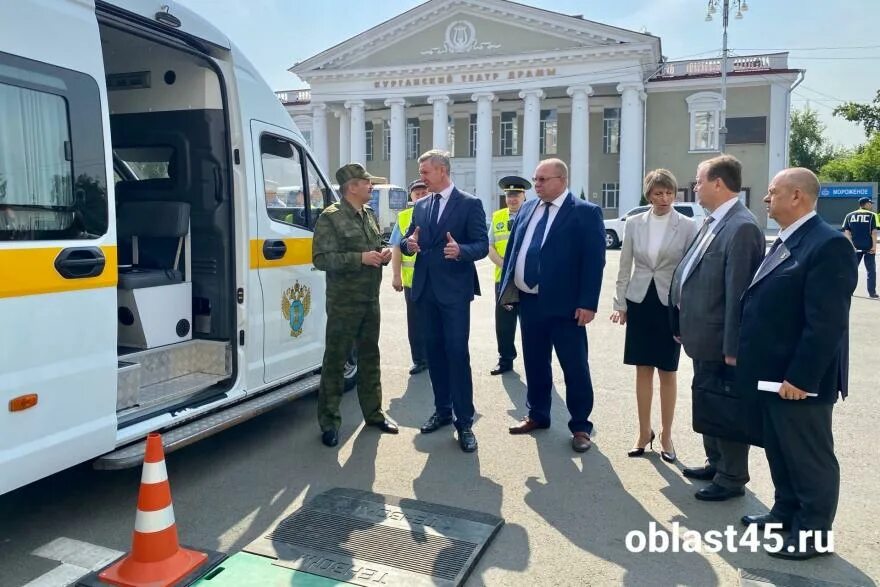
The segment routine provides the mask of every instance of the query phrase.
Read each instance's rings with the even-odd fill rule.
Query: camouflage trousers
[[[382,398],[379,361],[380,357],[378,345],[380,318],[379,302],[337,302],[328,299],[326,340],[317,405],[318,419],[321,430],[339,429],[341,423],[340,404],[344,388],[344,367],[352,348],[357,348],[358,376],[357,392],[365,423],[377,423],[383,421],[385,417],[381,407]]]

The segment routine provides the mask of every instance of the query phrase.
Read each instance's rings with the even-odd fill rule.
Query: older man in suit
[[[702,162],[698,168],[695,188],[699,202],[710,213],[673,275],[670,296],[673,329],[695,366],[692,387],[694,430],[703,434],[706,463],[704,467],[683,469],[685,477],[713,481],[696,493],[695,498],[706,501],[722,501],[744,494],[744,487],[748,480],[748,444],[736,441],[741,425],[737,420],[741,408],[734,391],[735,368],[740,326],[740,300],[762,258],[765,247],[764,236],[753,215],[737,198],[741,188],[742,166],[737,159],[726,154]]]
[[[470,325],[470,302],[481,292],[474,262],[488,255],[488,236],[485,212],[479,199],[457,189],[450,179],[450,161],[448,153],[432,149],[419,158],[419,175],[432,193],[416,202],[411,223],[399,246],[403,254],[417,253],[412,284],[412,299],[417,304],[421,323],[427,334],[426,346],[429,371],[435,398],[435,411],[421,428],[421,433],[429,433],[455,422],[460,446],[465,453],[477,450],[477,441],[472,429],[474,414],[472,378],[468,346]]]
[[[780,235],[756,273],[742,300],[742,323],[738,357],[741,380],[748,391],[759,394],[763,417],[763,441],[775,489],[775,501],[770,513],[743,517],[743,523],[763,526],[773,523],[792,531],[787,541],[775,556],[801,560],[825,553],[838,502],[840,474],[833,447],[832,409],[838,395],[847,396],[848,328],[851,296],[858,282],[856,255],[849,241],[815,214],[819,183],[813,172],[799,167],[780,172],[771,182],[766,199],[769,216],[780,224]]]
[[[547,159],[537,166],[533,180],[538,198],[523,205],[512,226],[512,242],[504,258],[498,304],[519,303],[521,335],[527,384],[528,416],[508,430],[512,434],[523,434],[550,427],[552,376],[551,359],[554,348],[564,373],[566,388],[566,403],[570,414],[569,427],[572,434],[572,449],[582,453],[590,448],[592,427],[589,417],[593,406],[593,391],[588,362],[588,351],[585,325],[593,320],[596,314],[605,260],[604,227],[601,210],[594,204],[574,197],[567,187],[568,168],[560,159]]]

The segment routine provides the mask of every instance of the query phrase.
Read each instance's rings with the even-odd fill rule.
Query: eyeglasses
[[[533,177],[532,179],[533,183],[542,183],[548,181],[552,179],[557,179],[563,177],[561,176],[552,176],[548,177]]]

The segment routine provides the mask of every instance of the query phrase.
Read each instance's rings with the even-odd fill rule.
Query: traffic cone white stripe
[[[173,507],[170,503],[167,507],[160,510],[148,511],[137,510],[135,525],[135,531],[141,533],[150,533],[159,532],[172,526],[175,522]]]
[[[141,483],[146,484],[155,484],[169,480],[168,479],[165,461],[164,460],[152,463],[146,462],[144,463],[143,467]]]

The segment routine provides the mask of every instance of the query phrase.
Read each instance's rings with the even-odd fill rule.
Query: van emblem
[[[311,290],[309,286],[300,284],[298,280],[293,287],[289,288],[283,293],[281,303],[281,310],[284,317],[288,322],[290,327],[290,335],[293,337],[298,337],[302,334],[305,317],[310,313],[311,305]]]

